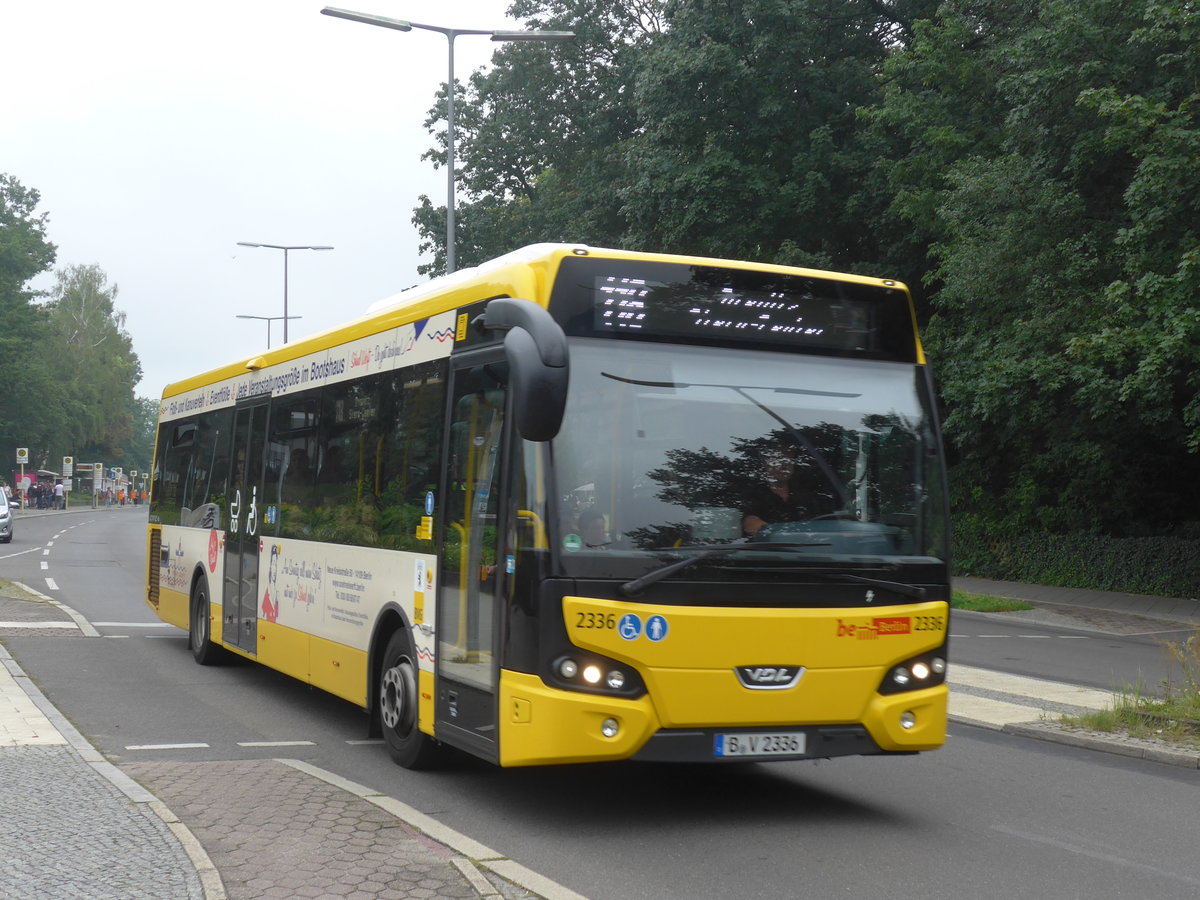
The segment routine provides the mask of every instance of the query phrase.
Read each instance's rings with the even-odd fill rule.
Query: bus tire
[[[427,769],[437,765],[442,755],[442,747],[435,739],[420,731],[418,724],[418,665],[411,641],[402,628],[391,635],[382,659],[379,680],[378,714],[380,726],[389,755],[396,764],[409,769]]]
[[[193,588],[190,603],[189,626],[189,645],[195,661],[201,665],[213,665],[221,662],[224,655],[223,649],[211,641],[211,613],[207,585],[204,579],[199,578]]]

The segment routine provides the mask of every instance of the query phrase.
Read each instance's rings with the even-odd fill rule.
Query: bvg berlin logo
[[[755,690],[775,690],[789,688],[796,684],[805,671],[803,666],[740,666],[735,668],[738,679],[744,687]]]

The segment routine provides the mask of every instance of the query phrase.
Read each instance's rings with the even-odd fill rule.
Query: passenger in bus
[[[605,547],[611,543],[608,532],[604,515],[593,507],[585,510],[578,516],[578,526],[581,539],[586,547],[595,549]]]

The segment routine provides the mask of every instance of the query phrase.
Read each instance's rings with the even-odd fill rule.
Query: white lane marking
[[[297,746],[316,746],[315,742],[304,740],[296,740],[292,741],[259,741],[237,742],[237,746],[247,748],[267,748]]]
[[[0,622],[0,628],[15,629],[27,628],[30,629],[73,629],[78,630],[77,624],[73,622],[51,621],[13,621],[11,622]]]
[[[382,739],[362,739],[360,740],[349,740],[345,741],[346,744],[352,746],[371,746],[382,745],[385,741]]]
[[[54,579],[47,577],[45,580],[49,590],[58,590],[58,587]]]
[[[0,555],[0,559],[9,559],[18,556],[36,552],[42,548],[40,547],[36,547],[32,548],[28,548],[24,550],[3,554],[5,555]]]
[[[175,628],[172,624],[161,622],[118,622],[98,621],[91,623],[95,626],[100,627],[119,627],[142,628]]]
[[[148,751],[182,749],[206,749],[211,747],[208,743],[197,742],[195,743],[178,743],[135,745],[128,745],[124,749],[131,751]]]
[[[48,562],[44,560],[40,562],[40,566],[41,570],[47,570],[49,566]]]

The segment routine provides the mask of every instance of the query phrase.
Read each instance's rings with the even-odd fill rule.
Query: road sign
[[[29,452],[28,448],[16,448],[16,462],[20,465],[27,465],[29,462]]]
[[[63,456],[63,475],[68,477],[73,475],[73,465],[74,461],[72,456]]]

